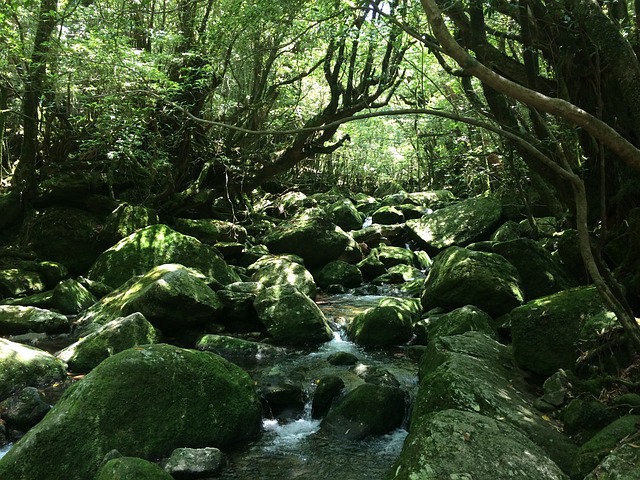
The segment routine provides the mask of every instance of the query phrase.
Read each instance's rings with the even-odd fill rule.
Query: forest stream
[[[363,440],[338,440],[320,434],[320,419],[312,419],[311,404],[316,383],[319,378],[325,375],[345,373],[349,369],[379,368],[389,372],[400,384],[401,388],[413,397],[417,387],[417,364],[406,357],[402,347],[390,349],[367,351],[346,339],[343,329],[353,317],[367,308],[375,306],[382,297],[375,295],[357,296],[348,294],[319,297],[317,303],[325,315],[337,329],[332,340],[321,345],[315,350],[295,350],[283,357],[252,359],[237,362],[255,378],[275,373],[301,380],[305,388],[305,406],[299,411],[285,411],[274,415],[266,409],[263,420],[261,436],[254,441],[228,453],[227,464],[220,478],[239,480],[250,478],[270,479],[283,478],[325,479],[339,470],[342,480],[364,480],[383,477],[400,453],[407,431],[403,428],[386,435],[368,437]],[[337,352],[349,352],[360,360],[355,367],[328,364],[327,357]],[[10,444],[0,448],[0,459],[11,448]],[[354,374],[353,382],[359,378]]]
[[[265,412],[262,436],[254,442],[230,454],[228,464],[222,475],[222,479],[234,479],[259,478],[263,479],[300,478],[307,480],[326,479],[339,472],[341,480],[364,480],[383,477],[400,453],[407,431],[403,428],[383,436],[372,436],[362,440],[338,440],[320,435],[320,420],[311,418],[311,402],[316,380],[324,375],[340,373],[353,367],[329,365],[326,360],[331,354],[343,351],[356,355],[360,361],[356,368],[378,367],[386,370],[398,380],[402,388],[413,397],[417,386],[417,364],[406,357],[402,349],[367,351],[343,338],[345,334],[339,328],[333,339],[313,351],[289,354],[284,362],[280,359],[261,362],[252,367],[244,366],[253,375],[275,369],[304,375],[308,399],[302,412],[288,413],[270,419],[269,412]],[[318,304],[326,317],[339,325],[343,325],[363,310],[376,305],[381,297],[377,296],[355,296],[348,294],[318,298]]]

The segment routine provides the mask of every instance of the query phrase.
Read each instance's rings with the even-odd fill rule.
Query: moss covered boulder
[[[14,392],[27,386],[33,386],[38,387],[51,384],[66,377],[66,364],[52,355],[41,350],[0,338],[0,401]]]
[[[72,315],[77,314],[90,307],[97,301],[96,297],[83,285],[75,279],[66,279],[58,284],[53,291],[52,298],[52,302],[56,309],[65,314]]]
[[[396,224],[404,223],[405,219],[403,212],[395,206],[386,205],[388,206],[383,206],[374,211],[372,215],[372,221],[377,224],[381,224],[385,225]]]
[[[421,358],[419,374],[419,391],[413,408],[412,431],[422,418],[436,411],[452,409],[477,413],[511,425],[524,434],[566,472],[570,470],[577,447],[557,430],[533,407],[536,397],[529,393],[530,388],[521,373],[514,368],[511,349],[479,332],[468,332],[464,334],[438,338],[430,342]]]
[[[240,225],[227,221],[212,219],[176,219],[170,224],[173,228],[183,234],[192,236],[204,243],[212,245],[222,242],[245,242],[248,235],[246,229]]]
[[[8,305],[0,305],[0,335],[13,335],[31,332],[44,333],[51,333],[49,334],[68,332],[70,329],[70,323],[65,315],[45,309],[30,306]]]
[[[390,299],[382,299],[377,306],[366,310],[353,318],[347,329],[347,337],[358,345],[367,346],[385,346],[402,344],[411,339],[413,324],[417,317],[417,303],[410,299]]]
[[[130,280],[87,310],[77,319],[83,334],[90,332],[96,328],[118,318],[138,312],[143,314],[148,321],[161,330],[171,332],[187,328],[199,327],[210,321],[214,321],[222,308],[222,304],[214,291],[207,285],[205,277],[198,272],[177,264],[166,264],[152,269],[140,278]]]
[[[449,409],[440,411],[414,419],[409,435],[405,441],[402,452],[396,464],[391,470],[388,480],[434,480],[449,479],[502,480],[524,479],[529,480],[568,480],[568,478],[540,447],[535,444],[520,431],[508,423],[473,412]]]
[[[173,480],[173,477],[158,465],[142,458],[132,457],[119,457],[107,461],[99,470],[94,480]]]
[[[486,240],[499,224],[502,214],[502,208],[500,202],[491,198],[483,197],[477,197],[468,199],[440,209],[419,219],[406,221],[407,229],[413,240],[421,247],[431,254],[454,245],[464,246],[477,241]]]
[[[572,369],[579,354],[578,343],[583,326],[588,318],[602,313],[607,310],[594,287],[578,287],[534,300],[514,309],[510,314],[511,329],[514,357],[519,366],[541,375],[549,376],[560,368]]]
[[[286,349],[264,343],[242,339],[224,335],[206,334],[198,340],[195,347],[197,350],[213,352],[221,356],[232,360],[245,359],[261,359],[286,355],[287,351]]]
[[[345,231],[356,230],[361,228],[364,220],[363,215],[359,212],[351,201],[347,199],[343,199],[328,206],[326,209],[333,223],[334,223]]]
[[[318,286],[322,289],[326,289],[331,285],[341,285],[347,288],[354,288],[362,284],[363,280],[362,273],[357,266],[340,260],[335,260],[327,264],[314,274],[314,278]]]
[[[308,297],[292,285],[277,285],[263,290],[256,298],[254,305],[260,320],[265,326],[270,335],[279,343],[300,345],[301,344],[317,344],[330,340],[332,336],[332,331],[324,315],[317,305]]]
[[[436,307],[442,307],[446,309],[453,309],[469,305],[474,305],[495,318],[508,312],[522,304],[524,299],[520,278],[516,268],[500,255],[457,247],[451,247],[436,256],[425,283],[421,298],[424,309],[429,310]]]
[[[95,476],[105,455],[116,448],[122,455],[151,459],[168,457],[175,448],[215,446],[221,448],[252,437],[258,433],[261,425],[261,406],[248,374],[215,354],[182,349],[164,344],[158,344],[126,350],[108,358],[67,391],[56,405],[39,424],[28,432],[0,461],[0,478],[24,479],[47,478],[74,480],[87,480]]]
[[[39,293],[45,290],[45,285],[40,275],[36,272],[18,268],[0,269],[0,298],[14,297]]]
[[[288,253],[293,253],[303,258],[306,266],[311,269],[322,266],[331,261],[339,258],[345,251],[350,242],[350,237],[339,227],[330,221],[324,211],[316,211],[312,210],[297,216],[290,220],[281,223],[262,239],[273,254]]]
[[[134,233],[123,239],[100,255],[91,268],[88,278],[99,281],[116,288],[134,276],[143,274],[155,267],[163,264],[176,263],[198,270],[206,277],[208,283],[221,286],[241,280],[238,276],[212,247],[202,243],[196,238],[179,233],[165,225],[159,224],[147,227]]]
[[[360,439],[370,435],[380,435],[388,433],[400,427],[404,418],[406,409],[406,397],[404,392],[398,388],[365,383],[358,386],[346,394],[329,412],[321,423],[321,432],[329,434],[333,436],[354,439]]]
[[[632,443],[625,443],[616,448],[603,459],[600,463],[590,474],[585,477],[585,480],[640,480],[640,453],[636,445]]]
[[[445,314],[428,318],[430,321],[427,327],[428,339],[432,340],[438,337],[448,336],[461,334],[470,331],[478,331],[493,339],[497,338],[496,332],[492,325],[492,319],[489,315],[473,305],[468,305],[454,310]]]
[[[640,415],[626,415],[609,424],[588,441],[581,446],[576,457],[572,472],[572,478],[582,478],[588,474],[623,440],[637,433],[640,426]]]
[[[563,265],[538,243],[528,238],[519,238],[519,239],[498,243],[493,246],[493,252],[501,255],[514,265],[518,271],[522,282],[522,286],[526,301],[548,295],[577,286],[577,282],[573,279]]]
[[[96,330],[81,338],[56,354],[58,358],[67,363],[70,371],[87,373],[108,357],[122,351],[136,346],[157,343],[159,339],[159,335],[155,328],[150,324],[142,314],[137,312],[125,317],[116,319],[101,326]]]
[[[287,256],[265,256],[250,266],[247,270],[252,273],[251,278],[251,282],[258,282],[266,287],[270,287],[278,285],[291,285],[312,299],[316,299],[316,283],[311,273],[302,264]]]

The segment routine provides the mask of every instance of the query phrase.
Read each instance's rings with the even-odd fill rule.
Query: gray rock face
[[[30,332],[43,333],[51,333],[49,334],[68,332],[70,328],[70,323],[66,316],[49,310],[29,306],[7,305],[0,305],[0,335],[11,335],[22,334]]]
[[[473,242],[486,239],[499,223],[502,213],[502,208],[499,202],[490,198],[479,197],[468,199],[438,210],[419,219],[406,221],[406,225],[411,236],[420,246],[430,253],[434,253],[453,245],[465,246]]]
[[[436,256],[425,283],[421,298],[424,309],[429,310],[436,307],[442,307],[446,309],[453,309],[467,305],[474,305],[487,313],[494,318],[509,312],[523,303],[524,297],[518,272],[505,258],[497,254],[475,251],[458,247],[451,247]]]
[[[394,480],[439,480],[443,479],[506,480],[520,479],[535,480],[565,480],[569,478],[548,457],[543,450],[510,424],[473,412],[447,409],[414,419],[409,435],[406,439],[400,459],[392,470]]]
[[[260,320],[265,326],[270,335],[277,341],[281,343],[298,345],[315,344],[327,341],[332,338],[332,332],[323,313],[313,301],[292,285],[277,285],[263,290],[256,298],[254,305]]]
[[[135,275],[142,275],[157,266],[172,263],[180,264],[197,270],[205,276],[207,283],[221,286],[241,280],[238,276],[212,248],[192,237],[178,233],[165,225],[160,224],[150,226],[136,232],[121,240],[115,245],[101,254],[94,263],[89,273],[89,278],[117,288]]]
[[[174,449],[188,445],[208,445],[219,449],[250,438],[258,433],[261,425],[262,408],[249,376],[238,367],[211,353],[182,349],[168,345],[159,344],[130,349],[108,358],[67,391],[46,417],[26,434],[0,461],[0,479],[45,478],[75,480],[85,480],[94,478],[106,454],[116,448],[124,455],[148,459],[167,458]]]
[[[221,473],[224,463],[224,458],[222,452],[216,448],[209,447],[207,448],[179,448],[174,450],[164,466],[164,470],[170,474],[175,480],[186,480],[207,477],[216,477]]]
[[[158,332],[145,318],[142,314],[137,312],[126,317],[116,319],[101,326],[95,331],[81,338],[56,354],[58,358],[67,363],[70,370],[74,372],[89,372],[105,359],[119,352],[136,346],[157,343],[159,339]]]
[[[14,392],[26,386],[39,386],[51,384],[66,377],[66,365],[58,359],[44,351],[0,338],[0,399],[4,399]]]

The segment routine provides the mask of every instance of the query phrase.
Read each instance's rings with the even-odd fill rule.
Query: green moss
[[[133,457],[122,457],[110,460],[101,468],[94,480],[173,480],[173,477],[159,466],[144,459]]]
[[[93,477],[106,453],[115,449],[124,455],[151,459],[168,456],[176,447],[226,446],[258,434],[261,418],[261,406],[248,375],[238,367],[213,354],[158,344],[126,350],[107,359],[69,390],[43,420],[25,435],[0,462],[0,478],[49,478],[73,480],[85,480]]]

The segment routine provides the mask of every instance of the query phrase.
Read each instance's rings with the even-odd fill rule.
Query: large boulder
[[[560,368],[572,370],[579,355],[578,342],[581,338],[581,331],[586,321],[590,318],[607,311],[595,287],[578,287],[533,300],[511,311],[509,315],[514,357],[519,366],[543,376],[549,376]]]
[[[219,286],[239,281],[239,277],[225,262],[213,248],[200,242],[196,238],[181,234],[162,224],[147,227],[128,236],[101,254],[94,263],[89,273],[89,278],[98,281],[116,288],[134,276],[144,274],[151,269],[162,264],[177,263],[197,270],[207,277],[207,282]]]
[[[353,318],[347,329],[347,337],[358,345],[367,346],[382,346],[404,344],[412,338],[412,328],[417,316],[418,310],[416,302],[409,299],[394,299],[390,298],[381,300],[377,306],[366,310]]]
[[[347,393],[329,412],[321,423],[321,431],[340,438],[360,439],[370,435],[380,435],[388,433],[400,427],[404,418],[406,409],[406,397],[404,392],[398,388],[368,383],[363,383]]]
[[[429,310],[436,307],[452,309],[471,304],[476,306],[495,318],[506,313],[522,304],[524,297],[519,276],[516,268],[500,255],[455,247],[451,247],[436,256],[425,283],[421,298],[424,309]]]
[[[142,313],[147,320],[162,331],[174,331],[186,328],[199,327],[215,319],[218,313],[222,308],[222,304],[214,291],[207,285],[205,277],[198,272],[177,264],[168,264],[155,267],[138,279],[132,279],[88,309],[77,320],[84,334],[119,317],[124,317],[136,312]]]
[[[493,339],[497,338],[496,332],[492,325],[492,319],[488,314],[476,307],[471,305],[467,305],[456,309],[445,314],[429,317],[429,322],[427,326],[428,338],[432,340],[438,337],[457,335],[470,331],[478,331]]]
[[[299,256],[304,259],[305,265],[309,268],[319,267],[341,256],[350,242],[350,237],[339,227],[326,218],[325,212],[308,211],[280,224],[262,239],[271,252],[276,254],[285,253],[291,253]]]
[[[59,313],[37,307],[13,305],[0,305],[0,335],[11,335],[22,334],[30,332],[53,334],[67,332],[70,330],[70,323],[66,316]]]
[[[514,265],[519,273],[526,302],[527,301],[578,286],[576,282],[556,259],[538,243],[528,238],[519,238],[519,239],[498,243],[493,246],[493,252],[501,255]]]
[[[358,267],[352,264],[339,260],[330,262],[314,274],[314,279],[319,287],[326,290],[330,285],[341,285],[347,288],[354,288],[362,284],[363,280],[362,273]]]
[[[640,480],[640,454],[636,445],[629,442],[621,445],[610,452],[590,474],[585,477],[585,480]]]
[[[0,338],[0,400],[6,398],[12,393],[27,386],[39,387],[44,385],[48,385],[65,378],[67,370],[63,362],[47,352],[31,347]]]
[[[247,271],[252,272],[251,281],[260,283],[266,287],[270,287],[278,285],[292,285],[300,291],[312,299],[316,299],[316,283],[311,273],[301,264],[286,256],[265,256],[250,266]]]
[[[406,221],[406,225],[410,235],[419,245],[430,253],[437,252],[453,245],[464,246],[476,241],[487,239],[499,223],[502,215],[502,208],[499,201],[485,197],[477,197],[468,199],[438,210],[419,219]]]
[[[221,448],[252,437],[258,433],[261,425],[261,405],[248,375],[238,367],[211,353],[182,349],[164,344],[158,344],[126,350],[107,359],[67,391],[45,418],[25,435],[0,461],[0,478],[24,479],[47,478],[82,480],[94,478],[105,455],[115,449],[123,455],[151,459],[168,457],[175,448],[213,446]]]
[[[345,200],[338,201],[327,207],[327,211],[334,223],[345,231],[356,230],[361,228],[364,220],[362,215],[350,200],[344,199]]]
[[[259,293],[255,300],[254,305],[260,320],[265,326],[270,335],[279,343],[290,344],[316,344],[330,340],[332,336],[332,331],[324,315],[317,305],[307,296],[291,285],[277,285],[265,289]]]
[[[145,318],[141,313],[136,312],[128,316],[113,320],[100,327],[62,350],[55,355],[67,364],[69,369],[74,372],[88,372],[107,358],[119,352],[136,346],[157,343],[159,339],[158,332]]]
[[[570,440],[557,431],[550,422],[545,421],[533,405],[536,399],[522,375],[513,366],[513,360],[510,348],[501,344],[479,332],[468,332],[464,334],[438,338],[430,342],[421,358],[419,374],[419,391],[413,408],[412,429],[418,436],[426,434],[415,427],[423,417],[438,411],[453,409],[480,414],[510,425],[519,430],[543,450],[565,473],[570,470],[576,448]]]
[[[507,480],[517,479],[536,480],[567,480],[568,478],[540,447],[536,445],[520,431],[508,423],[473,412],[448,409],[419,417],[413,421],[409,435],[405,441],[401,455],[392,470],[394,480],[437,480],[444,479]]]

